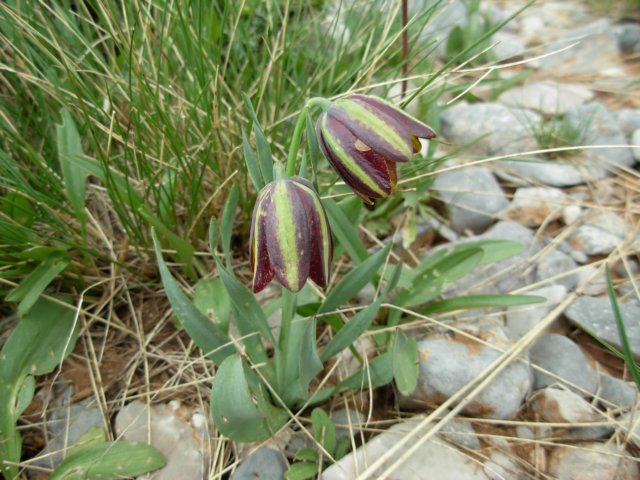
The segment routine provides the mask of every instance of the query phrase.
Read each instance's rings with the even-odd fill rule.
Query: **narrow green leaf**
[[[244,129],[242,130],[243,146],[243,152],[248,174],[257,192],[260,191],[265,185],[261,175],[260,171],[254,151],[249,142],[248,138]]]
[[[304,319],[296,316],[293,320],[286,344],[280,343],[277,359],[278,366],[283,372],[280,384],[281,396],[287,405],[302,405],[309,399],[309,385],[316,375],[322,371],[323,365],[317,352],[316,331],[315,319],[311,318]]]
[[[333,200],[325,198],[322,202],[330,220],[332,232],[338,243],[342,246],[355,263],[362,263],[369,256],[367,251],[359,236],[357,226],[350,222],[343,212]]]
[[[480,264],[484,254],[482,249],[466,249],[462,251],[449,254],[432,268],[431,273],[436,277],[441,277],[445,283],[451,283],[465,276]]]
[[[151,445],[140,443],[121,441],[103,442],[83,447],[68,455],[50,476],[50,480],[107,480],[134,477],[163,467],[166,463],[162,454]]]
[[[363,310],[359,312],[340,329],[324,349],[321,355],[321,359],[323,363],[349,346],[363,334],[368,329],[375,318],[383,299],[379,299]]]
[[[391,242],[382,249],[369,257],[359,265],[348,273],[331,291],[326,298],[319,310],[318,314],[325,313],[336,309],[355,296],[365,285],[371,281],[380,268],[384,263],[389,253],[391,246]]]
[[[232,304],[238,312],[236,319],[239,328],[242,334],[246,335],[252,332],[261,333],[272,345],[276,345],[276,341],[270,328],[265,314],[252,293],[228,270],[224,267],[216,259],[219,275],[230,297]],[[249,324],[252,329],[242,329],[243,322]]]
[[[241,357],[236,354],[228,357],[219,367],[212,386],[211,407],[211,412],[214,423],[221,434],[235,441],[242,442],[257,442],[265,440],[277,432],[288,421],[288,415],[286,411],[269,404],[261,389],[249,386],[257,382],[246,377],[253,374],[249,369],[244,367]]]
[[[624,322],[613,285],[608,263],[605,267],[605,271],[608,294],[611,304],[619,335],[624,360],[639,391],[640,389],[640,371],[635,361],[634,354],[630,346]]]
[[[403,268],[403,264],[401,260],[400,262],[396,264],[392,271],[391,275],[387,282],[381,295],[383,298],[387,298],[390,294],[396,287],[399,283],[402,276]]]
[[[234,221],[236,217],[236,210],[238,203],[239,195],[240,191],[238,185],[234,184],[229,193],[224,207],[220,227],[222,246],[226,262],[227,268],[231,268],[231,251],[230,247]]]
[[[395,335],[393,350],[393,372],[396,385],[401,394],[405,395],[409,395],[416,389],[419,372],[418,351],[416,338],[407,336],[401,329],[397,329]]]
[[[71,115],[67,110],[62,109],[60,113],[62,118],[62,124],[56,126],[58,158],[66,191],[67,198],[77,218],[80,222],[84,232],[85,224],[85,216],[84,212],[86,189],[86,173],[74,167],[71,159],[75,157],[83,157],[81,138]]]
[[[435,302],[420,310],[421,314],[439,313],[476,308],[509,307],[512,306],[541,303],[547,300],[543,297],[528,295],[494,294],[487,294],[485,295],[478,295],[462,296]]]
[[[288,480],[305,480],[315,478],[319,471],[317,463],[303,462],[297,462],[292,464],[287,472],[286,471],[285,478]]]
[[[401,292],[394,300],[394,304],[400,306],[410,306],[422,304],[430,301],[440,294],[445,283],[454,281],[465,275],[478,265],[481,259],[483,254],[481,249],[470,249],[445,255],[436,262],[430,264],[429,268],[413,278],[411,287]]]
[[[218,241],[218,224],[216,219],[213,216],[210,221],[209,228],[209,247],[211,255],[215,255],[216,253]]]
[[[229,328],[229,323],[231,312],[231,301],[227,292],[220,278],[213,278],[211,279],[200,279],[196,284],[194,290],[193,302],[196,307],[202,313],[211,321],[218,325],[223,332],[227,333]]]
[[[479,265],[485,265],[497,262],[514,256],[520,253],[524,250],[524,246],[518,242],[506,240],[482,240],[478,241],[466,242],[465,243],[457,245],[453,248],[452,253],[455,253],[472,249],[482,249],[483,255]]]
[[[20,284],[10,291],[6,298],[7,301],[20,301],[18,308],[19,315],[25,315],[35,303],[47,287],[69,264],[69,260],[59,253],[54,253],[39,264],[28,276],[24,278]]]
[[[327,414],[322,408],[315,408],[311,414],[312,428],[313,436],[324,448],[330,455],[334,454],[336,446],[336,436],[335,427],[329,416]]]
[[[158,266],[165,291],[173,310],[174,314],[182,326],[200,349],[218,365],[227,357],[236,351],[232,342],[221,330],[218,326],[205,317],[183,292],[169,271],[163,259],[155,232],[152,230],[152,234]]]
[[[258,122],[253,123],[253,130],[256,141],[256,146],[258,158],[258,161],[265,184],[267,184],[273,181],[273,162],[271,150],[267,139]]]

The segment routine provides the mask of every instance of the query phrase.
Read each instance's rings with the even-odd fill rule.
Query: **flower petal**
[[[387,164],[387,159],[366,145],[354,136],[352,132],[341,122],[329,113],[324,113],[319,120],[319,143],[328,160],[345,182],[359,195],[372,198],[385,198],[393,191],[390,185]]]
[[[383,112],[387,115],[393,118],[404,128],[411,134],[419,138],[431,139],[436,137],[435,132],[427,125],[421,122],[390,103],[377,97],[356,94],[346,97],[350,100],[366,104]]]
[[[264,289],[273,278],[275,274],[270,262],[267,247],[265,222],[266,218],[266,210],[270,201],[268,191],[263,190],[259,194],[253,211],[250,235],[250,262],[253,275],[253,292],[256,293]]]
[[[332,238],[328,218],[317,193],[311,183],[305,179],[293,176],[290,180],[296,183],[299,189],[299,197],[306,213],[307,218],[310,243],[310,261],[309,276],[318,286],[325,287],[329,284],[330,266],[333,254]]]
[[[306,213],[295,187],[289,180],[279,180],[274,182],[270,197],[271,203],[266,216],[266,225],[267,247],[270,261],[276,277],[280,283],[293,292],[299,291],[304,285],[309,275],[310,249]]]
[[[388,159],[401,162],[406,162],[410,160],[412,155],[412,144],[409,133],[399,122],[392,117],[366,103],[352,100],[345,98],[337,101],[327,110],[327,114],[334,117],[347,127],[356,138],[374,151]]]

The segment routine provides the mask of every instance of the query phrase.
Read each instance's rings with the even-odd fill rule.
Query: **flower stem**
[[[317,107],[319,107],[324,110],[328,108],[331,102],[325,98],[317,97],[313,97],[307,101],[305,105],[301,110],[298,116],[291,142],[288,155],[286,167],[286,173],[289,177],[295,174],[296,159],[306,120],[306,115],[308,110]]]

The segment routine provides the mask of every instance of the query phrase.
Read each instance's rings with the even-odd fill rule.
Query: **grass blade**
[[[623,358],[638,389],[640,390],[640,370],[636,364],[633,352],[630,346],[624,322],[613,285],[608,264],[605,267],[605,271],[608,293],[612,307],[614,316],[619,334],[622,348]]]
[[[58,157],[66,191],[67,198],[74,212],[82,227],[83,233],[85,230],[85,216],[84,212],[86,189],[86,173],[83,171],[74,167],[72,158],[83,158],[82,143],[78,131],[71,115],[66,109],[62,109],[60,113],[62,118],[62,124],[56,126],[57,139]]]
[[[475,308],[507,307],[539,303],[547,301],[544,297],[528,295],[494,294],[487,294],[485,295],[479,295],[461,296],[432,303],[420,311],[421,314],[441,313],[459,310],[465,310]]]

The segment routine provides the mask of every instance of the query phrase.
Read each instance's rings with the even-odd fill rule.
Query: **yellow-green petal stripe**
[[[287,183],[282,180],[276,183],[272,198],[277,220],[276,236],[280,254],[284,265],[284,272],[280,272],[284,275],[292,290],[297,291],[299,287],[299,264],[298,247],[296,237],[297,232],[292,205],[293,200],[289,194]]]
[[[337,101],[337,105],[344,109],[350,118],[362,125],[374,135],[380,137],[382,141],[386,142],[400,153],[405,155],[409,158],[411,158],[412,153],[408,148],[405,142],[395,129],[394,129],[386,122],[363,106],[355,102],[347,100]],[[382,137],[376,132],[384,132],[384,137]]]
[[[327,115],[324,115],[323,120],[323,137],[326,143],[328,143],[331,150],[344,164],[347,170],[374,191],[384,197],[386,194],[382,188],[371,178],[343,148],[335,139],[328,128]]]

